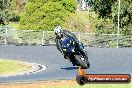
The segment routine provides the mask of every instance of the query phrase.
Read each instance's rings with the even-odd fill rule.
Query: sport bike
[[[76,43],[73,39],[74,38],[69,38],[69,37],[61,41],[61,47],[63,51],[64,51],[66,55],[65,54],[66,58],[68,58],[70,61],[70,63],[71,61],[74,66],[76,65],[77,66],[81,66],[81,68],[87,69],[90,65],[88,61],[88,55],[86,51],[85,52],[84,47],[82,43],[80,44]]]

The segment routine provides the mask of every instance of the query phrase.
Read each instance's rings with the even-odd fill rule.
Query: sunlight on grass
[[[48,83],[51,85],[48,86],[43,84],[37,87],[34,88],[132,88],[132,83],[124,84],[119,84],[121,83],[117,84],[86,84],[82,86],[78,85],[75,80],[74,82],[70,83],[69,82],[61,83],[61,82],[54,85],[51,83],[52,84]]]
[[[132,84],[86,84],[82,86],[78,85],[72,86],[65,86],[67,85],[64,86],[52,87],[48,86],[50,87],[46,87],[47,88],[132,88]],[[45,88],[45,87],[37,87],[40,88]],[[58,83],[58,85],[59,85],[59,84]]]
[[[28,70],[32,67],[31,66],[27,64],[17,61],[5,60],[0,60],[0,75],[6,75],[7,74],[20,72]]]

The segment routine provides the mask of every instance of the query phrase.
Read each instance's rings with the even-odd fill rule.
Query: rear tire
[[[88,68],[87,63],[87,61],[82,61],[80,56],[79,55],[75,55],[75,58],[79,64],[80,64],[81,68],[86,69]]]

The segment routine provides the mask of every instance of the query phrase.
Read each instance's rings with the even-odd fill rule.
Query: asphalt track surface
[[[6,59],[22,61],[31,63],[35,63],[44,65],[47,67],[46,70],[36,73],[32,73],[23,75],[4,77],[0,77],[0,82],[21,82],[30,81],[49,80],[70,79],[75,79],[75,78],[77,71],[78,68],[73,66],[72,65],[68,60],[64,59],[61,53],[57,50],[55,46],[0,46],[0,58],[2,59]],[[128,74],[132,75],[132,48],[118,48],[120,49],[114,48],[90,48],[86,47],[86,49],[89,53],[89,62],[91,63],[91,67],[86,70],[87,73],[90,74]]]

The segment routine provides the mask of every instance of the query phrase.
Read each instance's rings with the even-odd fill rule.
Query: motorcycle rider
[[[63,29],[59,26],[56,26],[54,29],[56,37],[55,40],[57,48],[60,52],[64,54],[64,58],[67,59],[66,56],[66,51],[65,53],[61,47],[60,42],[61,41],[62,41],[67,38],[69,37],[73,39],[75,41],[76,45],[80,46],[79,45],[83,43],[79,42],[79,41],[75,36],[74,34],[68,31],[64,30],[61,30]],[[82,48],[84,48],[83,46]]]
[[[72,62],[71,60],[71,59],[68,58],[70,57],[67,57],[67,53],[61,48],[61,43],[59,43],[69,37],[70,39],[71,37],[74,41],[75,42],[75,46],[77,46],[77,47],[81,45],[83,46],[83,43],[82,43],[76,38],[74,34],[68,31],[64,30],[61,30],[63,29],[59,26],[56,26],[54,29],[54,31],[56,36],[55,40],[57,48],[64,56],[65,59],[68,59],[71,61],[73,65],[75,65],[74,61]],[[80,47],[83,49],[84,49],[84,47]],[[89,66],[90,66],[89,62],[88,65]]]

